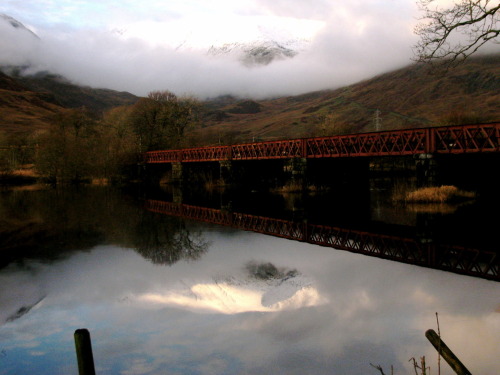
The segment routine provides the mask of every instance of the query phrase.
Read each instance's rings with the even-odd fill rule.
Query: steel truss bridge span
[[[500,122],[494,123],[387,131],[334,136],[248,143],[225,146],[211,146],[195,148],[173,150],[153,151],[145,153],[144,158],[145,163],[200,162],[231,160],[255,160],[301,158],[329,158],[352,157],[396,156],[427,154],[455,154],[500,152]]]
[[[500,281],[498,254],[494,251],[488,251],[457,246],[432,243],[423,243],[414,239],[335,227],[311,224],[304,222],[296,222],[241,213],[237,213],[209,208],[176,203],[154,200],[147,200],[145,204],[146,209],[153,212],[227,226],[235,228],[333,248],[385,259],[482,278],[496,281]]]

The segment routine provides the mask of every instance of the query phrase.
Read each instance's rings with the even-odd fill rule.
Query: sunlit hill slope
[[[498,121],[500,117],[500,54],[492,56],[476,57],[447,72],[433,71],[430,67],[416,64],[345,87],[333,90],[315,92],[293,97],[286,97],[267,100],[248,100],[244,101],[229,97],[222,97],[207,103],[209,110],[205,117],[204,128],[197,131],[204,134],[204,140],[216,141],[218,136],[224,140],[224,133],[230,140],[245,141],[303,137],[314,135],[327,135],[343,133],[375,131],[377,122],[380,130],[421,127],[462,123]]]
[[[0,130],[9,133],[28,133],[47,128],[53,120],[55,114],[67,108],[79,108],[84,107],[96,113],[102,113],[114,107],[124,105],[130,105],[136,102],[138,97],[126,92],[118,92],[113,90],[85,87],[74,84],[63,77],[45,72],[30,76],[25,76],[18,74],[7,75],[0,71]]]
[[[432,71],[428,66],[414,64],[346,87],[294,96],[261,100],[223,96],[204,101],[200,124],[191,129],[186,140],[186,145],[214,144],[326,135],[379,130],[432,126],[457,123],[498,121],[500,117],[500,54],[471,58],[461,65],[445,73]],[[28,77],[19,75],[9,76],[0,72],[0,132],[31,132],[48,128],[54,114],[66,108],[85,107],[99,113],[116,106],[131,105],[139,98],[129,93],[80,86],[73,84],[62,77],[46,73]]]

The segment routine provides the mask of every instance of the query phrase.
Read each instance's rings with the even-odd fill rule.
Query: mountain
[[[99,89],[77,85],[62,76],[46,72],[39,72],[35,74],[27,74],[33,69],[29,58],[21,63],[16,64],[8,59],[2,61],[0,68],[0,130],[8,132],[30,132],[45,129],[50,122],[54,114],[66,108],[77,108],[84,107],[96,113],[101,113],[113,107],[133,104],[139,98],[127,92],[119,92],[107,89]],[[22,43],[27,42],[38,44],[40,38],[19,21],[5,14],[0,14],[0,24],[3,28],[2,30],[7,33],[6,38],[23,36]],[[8,55],[8,48],[4,53]]]
[[[48,93],[33,92],[13,78],[5,74],[0,71],[0,130],[8,133],[27,132],[34,132],[38,130],[46,129],[53,115],[64,109],[56,101],[54,97]]]
[[[289,58],[292,58],[298,54],[300,50],[300,45],[298,41],[292,41],[278,42],[274,40],[263,40],[246,43],[225,43],[220,46],[211,46],[208,50],[208,55],[215,56],[227,56],[232,57],[238,60],[244,65],[249,67],[261,65],[267,65],[276,60],[281,60]]]
[[[251,22],[246,16],[233,18],[230,22],[220,22],[209,28],[185,27],[174,29],[168,24],[162,25],[154,24],[155,33],[146,33],[147,28],[143,25],[125,24],[118,28],[113,29],[112,33],[122,39],[129,40],[135,38],[143,39],[155,46],[185,53],[192,53],[199,55],[236,61],[248,67],[255,67],[270,64],[276,61],[292,58],[311,47],[314,35],[324,26],[322,22],[309,20],[276,20],[272,22],[264,17],[257,21],[253,16]]]
[[[36,38],[39,39],[38,35],[37,35],[26,27],[26,26],[14,18],[2,13],[0,13],[0,19],[9,24],[14,28],[17,29],[22,32],[26,32],[29,33]]]
[[[65,77],[47,72],[40,72],[34,75],[16,75],[15,78],[23,85],[35,92],[52,94],[59,105],[68,108],[72,108],[85,107],[95,112],[102,112],[117,106],[134,104],[138,99],[138,97],[127,92],[120,92],[108,89],[99,89],[86,86],[80,86],[69,81]]]
[[[72,83],[61,76],[48,73],[41,73],[31,76],[24,76],[19,73],[23,68],[19,68],[14,72],[10,69],[12,75],[7,75],[0,70],[0,130],[8,133],[29,132],[46,129],[49,125],[54,115],[66,108],[76,108],[85,107],[93,112],[100,113],[117,106],[134,104],[139,98],[127,92],[119,92],[107,89],[98,89],[80,86]]]
[[[435,71],[427,65],[415,64],[348,86],[334,90],[319,91],[296,96],[261,100],[240,99],[226,96],[205,101],[206,109],[202,127],[194,131],[193,139],[203,139],[203,142],[215,144],[222,141],[229,142],[246,142],[254,140],[264,140],[374,131],[377,123],[381,130],[435,126],[445,124],[500,121],[500,54],[471,57],[461,65],[446,72]]]
[[[434,126],[448,124],[500,121],[500,54],[471,57],[461,65],[446,72],[435,72],[427,65],[415,64],[339,89],[314,92],[301,95],[261,100],[223,96],[204,101],[204,111],[201,117],[201,124],[190,132],[188,141],[193,145],[201,145],[291,138],[374,131],[377,125],[383,130]],[[59,76],[48,73],[41,73],[33,76],[11,75],[0,73],[0,129],[8,132],[33,131],[46,128],[52,115],[64,109],[83,106],[99,112],[117,106],[135,103],[138,98],[128,93],[78,86]]]

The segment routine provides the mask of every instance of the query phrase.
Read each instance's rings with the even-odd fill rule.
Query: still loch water
[[[387,374],[394,365],[394,374],[415,374],[410,359],[424,356],[433,373],[437,374],[437,354],[423,334],[429,328],[437,330],[436,311],[443,339],[474,375],[500,374],[500,282],[392,261],[268,235],[152,212],[144,208],[146,198],[172,200],[176,194],[157,192],[151,197],[143,192],[125,192],[103,187],[63,190],[7,190],[0,193],[0,374],[78,374],[73,335],[77,328],[87,328],[91,335],[97,374],[311,374],[359,375],[380,373],[371,364],[382,366]],[[387,204],[384,191],[359,198],[318,196],[305,200],[255,194],[238,200],[216,195],[202,198],[183,196],[189,204],[283,219],[301,221],[416,237],[423,241],[443,239],[497,250],[498,217],[485,219],[484,211],[499,204],[488,202],[440,209],[439,213],[423,207],[400,209]],[[445,362],[441,360],[441,375],[454,374]]]

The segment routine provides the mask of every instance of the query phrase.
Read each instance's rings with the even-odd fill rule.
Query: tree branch
[[[370,365],[380,371],[381,375],[385,375],[385,374],[381,366],[379,365],[373,365],[371,362]]]
[[[461,0],[450,9],[430,8],[434,0],[419,0],[419,7],[424,13],[420,24],[416,26],[414,31],[421,39],[414,47],[415,61],[428,63],[437,62],[450,66],[455,65],[477,51],[485,44],[496,39],[500,33],[500,19],[497,13],[499,13],[500,5],[490,6],[490,0]],[[451,41],[460,34],[464,35],[466,40]]]

